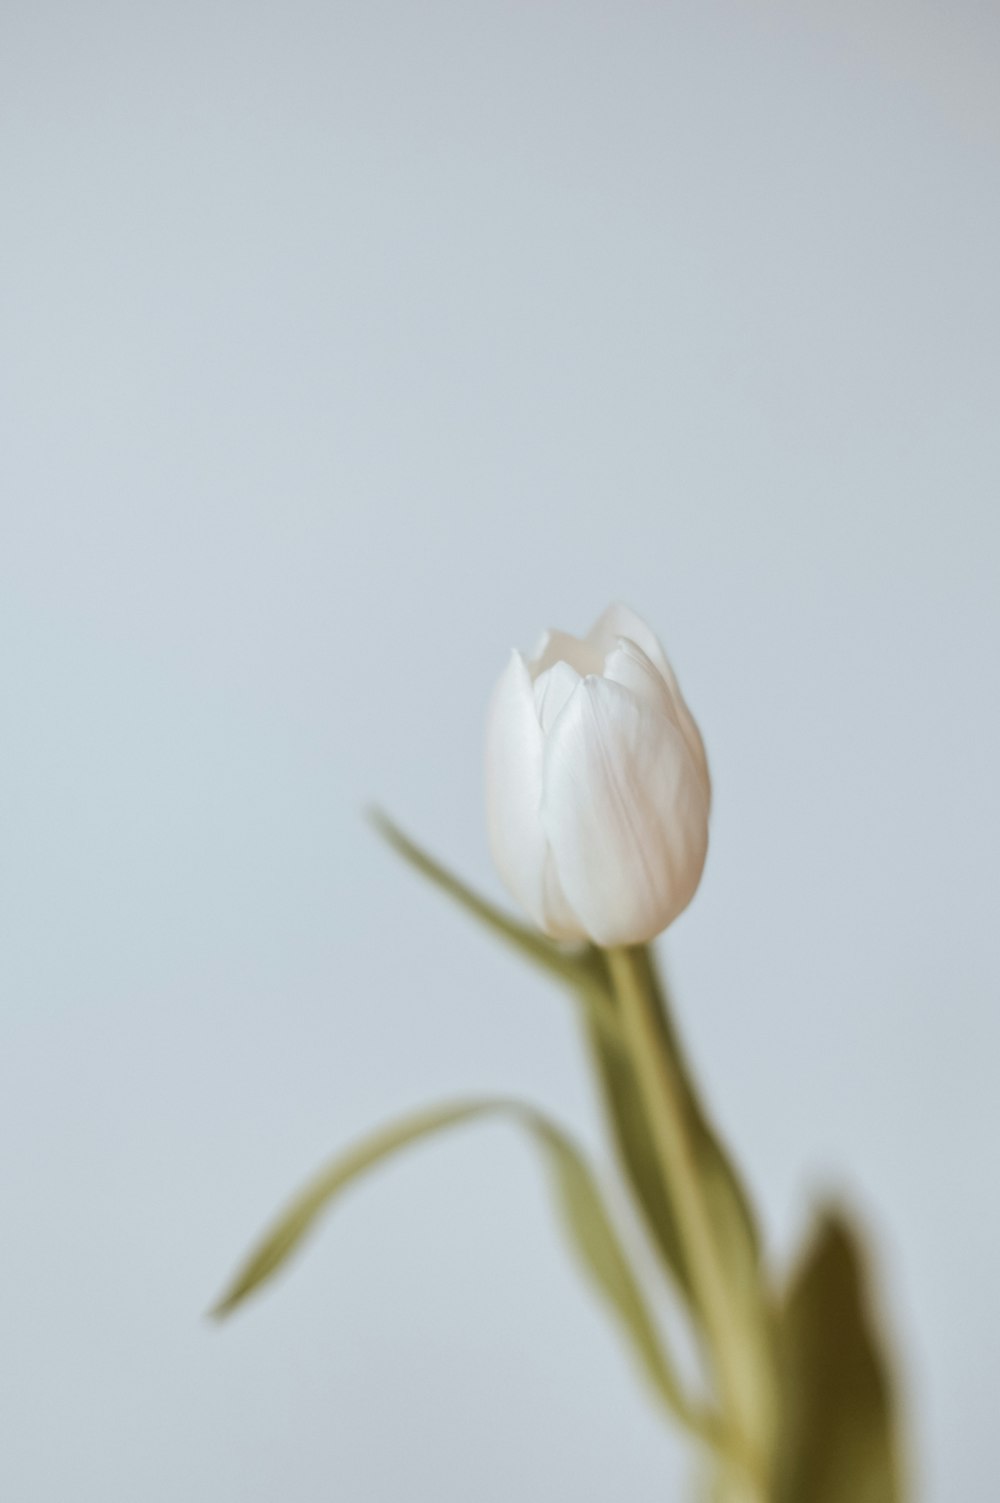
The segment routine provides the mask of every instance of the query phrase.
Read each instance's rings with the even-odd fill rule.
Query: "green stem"
[[[746,1412],[743,1362],[739,1348],[741,1333],[733,1314],[730,1294],[702,1184],[697,1152],[686,1112],[683,1081],[670,1050],[642,949],[617,948],[606,951],[610,975],[620,1006],[622,1027],[663,1174],[674,1203],[679,1234],[717,1378],[723,1409],[732,1438],[760,1497],[764,1497],[764,1461],[757,1450],[752,1421]]]

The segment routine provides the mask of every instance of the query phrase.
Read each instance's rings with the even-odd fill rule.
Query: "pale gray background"
[[[551,622],[582,630],[610,597],[625,597],[660,629],[705,732],[717,785],[712,851],[702,892],[666,942],[692,1053],[763,1203],[776,1256],[787,1256],[818,1186],[847,1186],[876,1232],[886,1313],[903,1359],[924,1500],[998,1496],[998,932],[997,479],[1000,14],[994,5],[633,3],[4,4],[0,12],[2,640],[0,1197],[0,1495],[14,1503],[348,1503],[656,1500],[678,1496],[683,1464],[600,1313],[568,1269],[534,1160],[509,1130],[481,1128],[427,1150],[353,1196],[285,1282],[222,1332],[201,1314],[262,1220],[324,1153],[395,1109],[470,1089],[513,1091],[545,1103],[596,1145],[596,1115],[567,1005],[414,881],[362,825],[359,808],[375,796],[465,873],[496,891],[481,827],[482,704],[508,650]]]

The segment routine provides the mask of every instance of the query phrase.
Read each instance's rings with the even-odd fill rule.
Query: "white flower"
[[[494,692],[488,715],[486,759],[487,822],[492,853],[508,890],[539,928],[558,940],[589,938],[603,947],[644,943],[665,929],[689,903],[700,881],[707,850],[711,787],[703,743],[663,651],[652,631],[627,607],[612,605],[583,640],[555,630],[545,634],[532,658],[515,651]]]

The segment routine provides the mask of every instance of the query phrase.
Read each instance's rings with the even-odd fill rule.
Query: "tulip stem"
[[[611,980],[619,1003],[624,1040],[630,1055],[666,1186],[674,1203],[679,1237],[705,1331],[733,1444],[753,1478],[758,1498],[766,1497],[762,1475],[764,1469],[746,1413],[744,1367],[739,1348],[740,1332],[732,1317],[731,1297],[711,1220],[685,1102],[683,1080],[669,1046],[659,1011],[661,1005],[643,948],[610,948],[606,953]]]

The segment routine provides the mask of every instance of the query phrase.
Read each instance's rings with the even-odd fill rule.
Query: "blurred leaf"
[[[745,1189],[703,1107],[689,1065],[671,1019],[667,997],[650,951],[645,948],[633,952],[645,985],[656,1000],[656,1016],[662,1041],[682,1090],[682,1104],[699,1161],[717,1235],[731,1277],[743,1289],[759,1288],[760,1245],[755,1216]],[[664,1182],[652,1136],[647,1124],[635,1072],[627,1056],[602,1039],[590,1039],[616,1137],[631,1180],[657,1242],[681,1288],[690,1300],[692,1287],[668,1187]],[[609,999],[614,1008],[618,1006],[608,979]]]
[[[568,948],[549,939],[535,929],[516,920],[476,892],[413,841],[383,812],[377,809],[369,812],[373,825],[399,855],[417,871],[506,943],[514,947],[525,957],[571,987],[591,1016],[595,1026],[606,1032],[615,1028],[613,1014],[601,984],[602,967],[597,949],[588,945]]]
[[[627,1055],[606,1030],[597,1029],[587,1022],[586,1036],[613,1139],[623,1170],[634,1193],[647,1228],[665,1263],[687,1303],[691,1304],[693,1294],[670,1197],[664,1184],[654,1143],[648,1125],[633,1067]]]
[[[759,1236],[753,1209],[737,1172],[707,1116],[671,1018],[667,996],[649,949],[643,946],[630,952],[637,979],[652,999],[663,1051],[669,1056],[681,1094],[681,1103],[700,1169],[700,1177],[728,1287],[733,1295],[732,1314],[740,1327],[731,1348],[741,1359],[739,1382],[748,1423],[755,1435],[763,1437],[771,1434],[776,1401],[773,1321],[762,1272]],[[591,1047],[624,1167],[656,1243],[699,1330],[704,1332],[704,1321],[687,1264],[670,1185],[664,1177],[643,1104],[642,1093],[631,1061],[603,1038],[591,1036]],[[613,1007],[619,1007],[610,976],[606,975]]]
[[[506,1099],[451,1103],[413,1115],[380,1130],[332,1162],[286,1208],[249,1257],[211,1313],[224,1318],[282,1267],[335,1198],[354,1180],[399,1151],[439,1131],[485,1116],[504,1116],[526,1129],[542,1152],[554,1194],[572,1244],[584,1268],[612,1308],[639,1364],[666,1404],[683,1423],[714,1442],[715,1434],[710,1421],[694,1412],[686,1400],[667,1357],[653,1319],[585,1159],[564,1132],[537,1110]]]
[[[783,1307],[781,1328],[782,1424],[777,1503],[898,1503],[903,1496],[890,1376],[872,1318],[863,1259],[855,1233],[842,1212],[828,1211],[820,1220],[807,1249],[790,1282]]]
[[[514,919],[475,892],[407,836],[382,811],[370,815],[378,831],[409,864],[502,939],[571,988],[584,1006],[586,1033],[617,1150],[654,1241],[689,1305],[692,1299],[691,1284],[684,1260],[670,1198],[662,1179],[657,1155],[645,1118],[634,1070],[621,1044],[616,1001],[602,953],[595,945],[568,950]],[[646,981],[658,998],[661,1027],[684,1087],[686,1107],[726,1248],[741,1285],[757,1284],[747,1273],[756,1270],[758,1255],[756,1228],[747,1198],[697,1098],[689,1070],[667,1015],[661,988],[648,949],[636,953],[645,970]]]
[[[760,1238],[752,1204],[735,1167],[710,1121],[700,1098],[691,1069],[674,1026],[665,988],[657,971],[651,950],[644,948],[641,957],[649,986],[658,1001],[657,1018],[664,1046],[671,1057],[684,1094],[684,1105],[719,1224],[723,1244],[740,1264],[734,1271],[749,1267],[756,1271],[760,1258]]]
[[[632,1064],[623,1046],[616,998],[603,951],[592,944],[568,950],[511,917],[473,891],[405,835],[382,812],[372,814],[374,824],[400,855],[473,916],[571,989],[582,1005],[586,1034],[617,1153],[652,1239],[697,1325],[701,1323],[683,1253],[669,1187],[665,1184]],[[759,1243],[753,1211],[738,1176],[702,1106],[670,1019],[650,951],[644,947],[633,952],[655,999],[663,1039],[683,1088],[683,1102],[701,1166],[713,1222],[731,1286],[737,1291],[746,1364],[744,1387],[754,1404],[770,1406],[773,1400],[772,1330],[770,1312],[764,1302]]]

